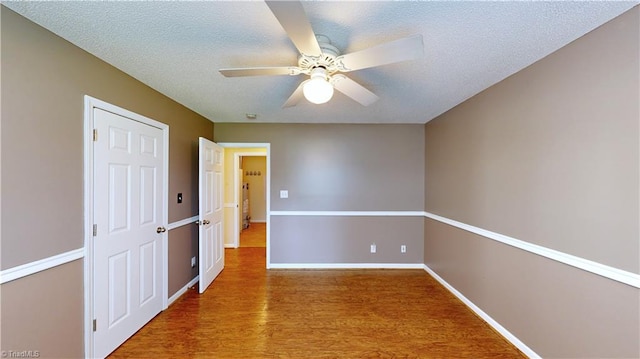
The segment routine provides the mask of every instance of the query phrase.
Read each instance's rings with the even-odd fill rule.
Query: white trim
[[[168,230],[172,230],[180,227],[185,225],[197,223],[199,216],[198,215],[178,221],[168,224],[167,229]]]
[[[416,216],[421,217],[425,215],[425,212],[421,211],[271,211],[270,214],[276,216],[388,216],[410,216],[408,217]]]
[[[424,264],[420,263],[271,263],[271,269],[423,269]]]
[[[236,208],[237,204],[236,206],[236,203],[224,203],[223,207],[226,208]]]
[[[425,217],[444,223],[458,228],[526,251],[553,260],[608,278],[640,289],[640,274],[633,273],[569,254],[514,238],[490,231],[427,212],[423,212]]]
[[[271,165],[271,143],[219,143],[217,144],[225,148],[266,148],[266,165],[267,169],[266,182],[266,221],[267,225],[266,236],[266,267],[267,269],[271,268],[271,227],[270,223],[271,219]],[[256,156],[260,155],[261,152],[254,152],[250,155]],[[239,164],[234,162],[234,166],[237,168]],[[234,169],[234,179],[235,177],[236,169]],[[234,187],[237,181],[234,181]],[[239,211],[235,211],[236,215]],[[236,231],[238,227],[236,224]]]
[[[169,129],[169,125],[144,117],[143,118],[146,124],[156,123],[163,132],[164,151],[163,172],[164,187],[165,189],[163,195],[163,205],[162,222],[168,225],[169,203],[169,158],[170,154],[169,150],[170,144]],[[160,234],[162,235],[161,241],[163,246],[162,251],[162,270],[163,274],[162,283],[162,297],[163,303],[162,310],[166,310],[168,307],[168,288],[169,268],[168,232]]]
[[[270,146],[270,143],[231,143],[224,142],[220,143],[216,143],[219,145],[226,148],[266,148]],[[253,155],[257,154],[262,152],[252,152]]]
[[[93,248],[91,239],[92,237],[93,213],[93,145],[92,141],[93,129],[93,98],[88,96],[84,96],[84,158],[84,187],[83,191],[84,203],[84,239],[85,249],[84,272],[84,348],[85,358],[92,358],[94,350],[93,333],[92,329],[93,309]]]
[[[93,220],[94,216],[93,209],[93,195],[94,191],[93,184],[93,157],[94,153],[93,142],[93,130],[94,126],[93,109],[98,108],[157,128],[163,131],[164,151],[163,171],[161,175],[165,184],[165,190],[162,196],[162,223],[167,224],[168,220],[169,156],[169,126],[163,123],[135,113],[92,97],[85,94],[84,99],[84,193],[84,288],[84,327],[85,357],[89,358],[94,356],[93,328],[92,323],[94,318],[93,295]],[[168,307],[168,232],[162,233],[162,273],[161,286],[163,310]]]
[[[442,285],[446,288],[480,317],[521,351],[530,358],[542,358],[525,344],[482,310],[442,278],[426,265],[423,265],[423,269],[428,273]]]
[[[80,248],[73,250],[49,257],[31,262],[20,265],[0,271],[0,284],[2,284],[15,280],[67,263],[84,257],[84,248]]]
[[[266,223],[266,220],[250,220],[250,223]]]
[[[188,289],[198,283],[199,279],[199,275],[198,275],[188,283],[182,288],[180,289],[173,295],[168,299],[168,305],[170,305],[181,296],[185,293],[186,293]]]

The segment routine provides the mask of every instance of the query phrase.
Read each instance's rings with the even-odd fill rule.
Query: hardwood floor
[[[265,248],[226,249],[226,268],[202,296],[191,289],[166,310],[155,318],[113,353],[110,358],[392,358],[521,358],[526,357],[492,329],[423,270],[265,270]]]
[[[240,247],[266,247],[266,223],[251,223],[249,227],[241,231],[240,236]]]

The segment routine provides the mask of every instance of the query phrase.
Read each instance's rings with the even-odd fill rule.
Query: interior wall
[[[327,124],[259,124],[215,123],[215,142],[271,143],[271,211],[280,213],[271,217],[271,257],[273,263],[313,263],[317,260],[332,263],[422,263],[422,227],[416,232],[413,227],[402,226],[407,216],[391,217],[393,233],[366,231],[370,236],[365,243],[354,244],[359,239],[348,234],[349,223],[356,228],[364,223],[355,216],[343,216],[348,211],[424,211],[424,125],[349,125]],[[309,211],[326,211],[330,213],[321,220],[326,229],[336,229],[331,233],[325,232],[321,239],[313,234],[314,229],[299,224],[309,220],[302,215]],[[330,235],[340,239],[340,245],[324,245],[317,241],[328,240]],[[300,251],[294,253],[287,250],[283,243],[295,241]],[[381,248],[374,257],[368,256],[370,243],[375,243]],[[401,242],[408,246],[408,254],[398,257]],[[288,199],[280,198],[280,190],[288,190]]]
[[[0,324],[1,341],[3,357],[8,357],[10,351],[18,354],[30,350],[39,354],[33,358],[84,358],[84,343],[83,300],[84,296],[83,285],[83,260],[76,260],[20,279],[2,284],[1,289],[1,305],[0,309],[2,320]]]
[[[637,7],[516,74],[477,95],[425,125],[426,170],[425,199],[427,212],[636,274],[640,273],[639,212],[640,155],[639,138],[640,60],[639,11]],[[425,264],[543,357],[639,357],[640,291],[636,288],[523,251],[427,218],[425,222]]]
[[[195,267],[191,268],[191,260],[194,256],[198,261],[199,253],[199,243],[198,239],[199,233],[199,227],[194,223],[182,226],[170,231],[169,250],[168,266],[169,270],[168,287],[169,298],[176,293],[197,276],[199,275],[199,271],[197,263]]]
[[[170,125],[169,152],[169,222],[177,221],[197,215],[197,137],[213,138],[213,124],[207,120],[77,47],[0,5],[1,20],[2,124],[1,142],[2,180],[1,208],[2,236],[1,266],[3,270],[84,247],[83,162],[84,95],[88,95]],[[40,331],[43,322],[51,322],[46,335],[47,346],[40,357],[76,357],[83,352],[82,336],[77,337],[77,323],[84,321],[83,304],[76,299],[83,291],[83,265],[72,265],[69,270],[74,273],[54,271],[2,284],[2,328],[11,328],[12,336],[2,332],[2,349],[39,348],[42,339],[31,334]],[[21,286],[20,282],[27,281],[34,287],[73,286],[69,295],[41,295],[26,301],[8,301],[12,288]],[[176,263],[170,254],[169,280],[191,272],[190,263]],[[42,309],[40,319],[28,322],[6,313],[22,312],[35,306]],[[180,233],[180,246],[186,246],[189,252],[195,238],[183,238]],[[175,200],[178,192],[183,192],[184,202],[178,205]],[[174,232],[169,231],[169,242],[173,249]],[[65,313],[65,320],[59,320],[57,313]],[[75,340],[69,342],[68,335],[73,335]]]

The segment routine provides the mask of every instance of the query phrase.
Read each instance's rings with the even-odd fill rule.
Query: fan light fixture
[[[310,76],[310,80],[305,83],[303,87],[303,92],[306,99],[315,104],[322,104],[328,102],[332,98],[334,90],[333,86],[328,82],[325,69],[321,67],[317,67],[312,70]]]

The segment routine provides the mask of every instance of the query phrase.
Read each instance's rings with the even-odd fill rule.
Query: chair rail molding
[[[640,274],[638,274],[620,269],[583,258],[549,248],[490,231],[434,214],[425,211],[423,216],[449,225],[520,249],[553,260],[593,273],[612,280],[632,286],[636,288],[640,288]]]

